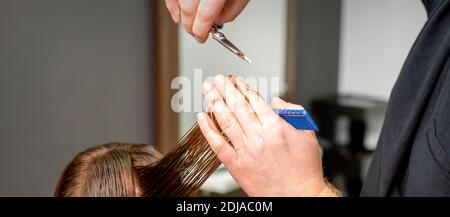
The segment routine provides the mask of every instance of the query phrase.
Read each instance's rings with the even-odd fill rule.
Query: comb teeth
[[[312,118],[309,114],[309,113],[304,110],[286,109],[282,109],[280,110],[274,110],[274,112],[298,130],[310,130],[317,131],[319,130],[317,126]]]

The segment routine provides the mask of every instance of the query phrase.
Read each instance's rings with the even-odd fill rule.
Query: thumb
[[[272,100],[272,108],[275,109],[286,109],[287,105],[287,103],[285,101],[278,97],[274,97]]]
[[[302,106],[290,103],[287,102],[278,97],[274,97],[272,101],[272,108],[275,109],[295,109],[304,110],[304,108]]]
[[[232,22],[235,18],[239,16],[249,2],[249,0],[227,0],[222,10],[222,13],[217,17],[216,22],[218,24],[222,24]]]

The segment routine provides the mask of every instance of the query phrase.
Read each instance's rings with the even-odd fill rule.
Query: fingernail
[[[199,43],[202,43],[201,39],[199,37],[195,36],[194,35],[195,40]]]
[[[177,9],[174,13],[174,17],[175,15],[174,19],[175,23],[179,23],[181,18],[180,17],[180,11],[178,10]]]
[[[202,36],[196,35],[194,37],[197,42],[201,44],[207,43],[206,42],[208,38],[208,36],[203,37],[205,38],[200,37]]]
[[[178,23],[179,21],[179,17],[176,16],[176,12],[172,12],[174,13],[170,13],[170,15],[174,23]]]
[[[203,86],[203,90],[206,92],[207,92],[211,91],[212,87],[212,85],[208,82],[204,82]]]
[[[219,83],[219,84],[223,84],[225,82],[224,78],[225,79],[223,75],[220,74],[215,77],[215,81]]]
[[[190,30],[188,26],[184,25],[183,27],[184,27],[185,32],[192,36],[193,38],[194,36],[192,31],[191,28]]]
[[[204,114],[202,113],[198,113],[197,115],[197,119],[200,120],[204,120]]]

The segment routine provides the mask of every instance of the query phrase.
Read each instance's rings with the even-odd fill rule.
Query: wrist
[[[340,191],[333,185],[327,181],[325,181],[326,186],[318,195],[318,197],[340,197],[341,195]]]
[[[323,179],[319,179],[315,180],[310,180],[306,181],[303,185],[298,188],[296,192],[296,196],[307,197],[340,197],[341,195],[340,191],[333,185],[327,181]]]

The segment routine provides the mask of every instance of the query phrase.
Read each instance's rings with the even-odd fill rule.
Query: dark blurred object
[[[362,186],[362,179],[365,175],[364,167],[367,159],[370,159],[372,150],[368,149],[367,139],[368,129],[374,130],[369,126],[373,123],[380,123],[384,117],[387,102],[360,96],[339,96],[337,97],[329,97],[313,100],[311,110],[315,120],[318,125],[320,130],[318,134],[323,150],[323,162],[325,170],[325,175],[333,182],[341,177],[342,184],[341,188],[344,188],[344,195],[349,196],[358,196]],[[339,125],[339,120],[347,120],[347,125]],[[348,138],[342,141],[343,136]],[[372,132],[378,135],[380,132]]]

